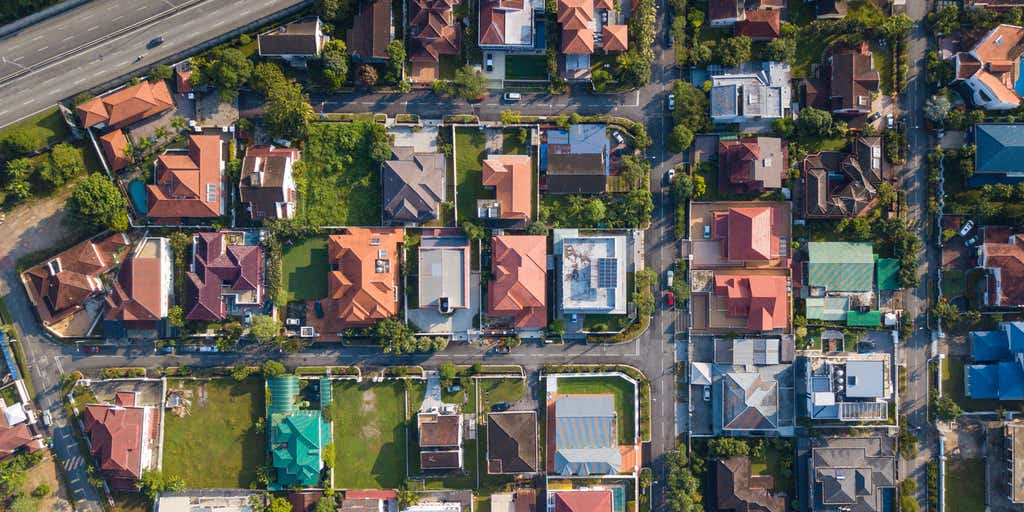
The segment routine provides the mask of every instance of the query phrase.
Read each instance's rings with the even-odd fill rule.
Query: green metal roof
[[[268,416],[280,413],[289,413],[297,411],[298,409],[294,402],[296,397],[299,393],[299,380],[297,376],[291,375],[286,376],[274,377],[267,380],[267,385],[270,389],[271,399],[268,409]]]
[[[330,406],[332,399],[332,386],[330,380],[324,376],[319,379],[320,399],[320,405],[322,410]]]
[[[874,257],[872,244],[867,242],[809,242],[808,247],[809,254],[808,269],[808,286],[813,287],[820,287],[830,291],[871,291],[874,275]]]
[[[900,264],[898,259],[888,258],[881,258],[877,261],[876,270],[876,280],[879,290],[896,290],[900,288],[898,276],[900,268]]]
[[[880,311],[870,311],[866,312],[854,311],[849,311],[846,320],[848,326],[859,327],[878,327],[881,323],[881,315]]]
[[[811,297],[806,299],[806,319],[813,319],[831,321],[845,321],[849,307],[849,299],[845,297]]]
[[[322,449],[322,419],[319,411],[309,410],[301,410],[290,414],[271,414],[270,443],[274,466],[277,470],[277,486],[285,488],[296,486],[318,486],[322,461],[321,457]]]

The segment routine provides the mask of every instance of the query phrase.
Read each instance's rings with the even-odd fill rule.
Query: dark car
[[[491,412],[500,412],[507,411],[511,406],[511,404],[507,402],[501,402],[491,405]]]
[[[314,305],[315,315],[316,313],[317,318],[323,318],[324,316],[324,311],[321,302],[317,301]]]
[[[81,346],[81,351],[85,353],[97,353],[101,352],[101,348],[98,346]]]
[[[162,36],[158,36],[147,43],[147,49],[151,49],[156,47],[160,45],[164,42],[164,38]]]

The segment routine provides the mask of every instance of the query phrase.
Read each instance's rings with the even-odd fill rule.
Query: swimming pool
[[[144,183],[138,179],[135,179],[130,182],[128,188],[129,194],[138,212],[144,215],[148,213],[148,206]]]
[[[1020,96],[1024,96],[1024,73],[1020,73],[1024,68],[1024,56],[1022,56],[1018,68],[1018,77],[1014,85],[1015,92]]]

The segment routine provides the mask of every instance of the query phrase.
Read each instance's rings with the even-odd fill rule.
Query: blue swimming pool
[[[1018,95],[1024,96],[1024,73],[1020,73],[1020,71],[1018,71],[1019,74],[1017,80],[1014,85],[1014,88]],[[1019,70],[1024,70],[1024,57],[1022,55]]]
[[[138,179],[135,179],[129,183],[128,190],[135,207],[138,212],[144,215],[148,212],[147,198],[144,183]]]

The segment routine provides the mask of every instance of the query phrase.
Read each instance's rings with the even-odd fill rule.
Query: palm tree
[[[154,134],[157,139],[164,139],[168,134],[168,132],[166,128],[162,126],[158,126],[160,127],[157,127]]]
[[[171,127],[175,129],[178,133],[186,129],[187,123],[186,119],[180,116],[175,116],[171,118]]]

